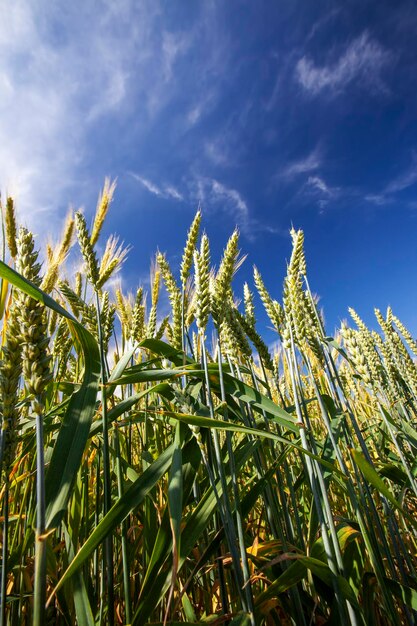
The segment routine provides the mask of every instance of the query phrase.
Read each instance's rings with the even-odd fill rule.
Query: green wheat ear
[[[351,358],[355,368],[361,376],[365,383],[369,385],[372,381],[371,372],[368,365],[366,357],[362,349],[360,340],[358,337],[358,331],[349,328],[345,325],[342,325],[341,334],[344,340],[344,344]]]
[[[103,348],[107,353],[110,339],[114,330],[114,324],[116,312],[116,308],[110,301],[109,291],[105,291],[102,296],[101,309],[100,321],[102,329]]]
[[[157,309],[159,300],[160,282],[161,278],[161,274],[160,270],[155,267],[152,270],[151,297],[151,306],[148,317],[146,329],[146,333],[147,337],[155,337],[156,332],[157,320]]]
[[[5,216],[6,239],[8,248],[11,256],[14,259],[17,255],[17,225],[16,218],[14,201],[11,197],[7,197],[6,203]]]
[[[256,322],[254,301],[253,297],[253,293],[251,291],[247,282],[244,282],[244,298],[245,318],[247,323],[251,326],[255,326]]]
[[[87,228],[85,219],[83,215],[80,211],[77,211],[75,215],[75,220],[79,245],[83,257],[86,265],[88,278],[92,286],[96,289],[99,281],[100,273],[97,259],[91,239]]]
[[[239,231],[236,229],[228,241],[217,273],[213,284],[212,297],[212,313],[217,325],[220,327],[226,311],[225,304],[232,296],[232,290],[231,286],[233,276],[240,264],[238,261],[239,251],[238,247],[239,239]]]
[[[182,345],[182,302],[181,291],[177,284],[165,255],[158,253],[156,259],[162,275],[163,280],[167,290],[172,309],[171,340],[176,348],[181,349]]]
[[[195,312],[196,322],[199,333],[204,335],[207,324],[210,311],[210,258],[209,241],[207,235],[203,234],[200,247],[200,251],[194,251],[195,285]]]
[[[131,336],[134,342],[140,342],[143,337],[145,328],[144,321],[145,323],[145,309],[143,293],[143,287],[139,287],[137,291],[134,305],[132,315],[132,325]]]
[[[200,208],[196,214],[189,230],[181,264],[181,271],[180,278],[183,291],[184,290],[189,276],[193,261],[193,255],[196,248],[199,233],[202,214]]]
[[[47,335],[47,319],[44,305],[33,298],[20,292],[18,298],[20,306],[19,310],[20,332],[22,343],[22,369],[29,393],[34,396],[34,412],[40,415],[43,410],[43,396],[47,386],[52,378],[50,363],[51,358],[48,351],[49,339]],[[34,248],[33,234],[21,227],[18,238],[17,245],[16,267],[23,277],[38,285],[41,283],[40,270],[40,265],[37,261],[38,255]]]
[[[262,338],[256,330],[255,325],[249,324],[247,317],[243,315],[235,308],[234,314],[243,330],[255,347],[262,362],[265,368],[270,371],[274,371],[274,365],[270,355],[269,350]]]
[[[222,336],[226,347],[226,351],[231,355],[235,362],[239,362],[239,358],[241,354],[244,358],[250,358],[252,354],[252,351],[246,337],[245,331],[240,322],[240,318],[236,315],[234,307],[231,305],[225,306],[225,313],[221,329]]]
[[[66,319],[62,319],[59,323],[55,335],[52,350],[52,354],[56,362],[56,379],[59,380],[63,379],[67,373],[67,363],[72,346],[72,339]]]
[[[156,260],[161,272],[162,277],[164,281],[171,303],[180,295],[180,290],[177,284],[165,255],[159,252],[157,255]]]
[[[282,332],[281,331],[282,323],[282,313],[279,315],[277,308],[264,283],[262,279],[261,275],[255,265],[254,268],[254,281],[258,292],[267,314],[271,322],[278,333]]]
[[[417,357],[417,342],[409,331],[403,323],[399,319],[399,318],[392,314],[392,320],[405,339],[409,347]]]
[[[130,339],[131,335],[132,321],[132,305],[129,297],[124,296],[121,289],[117,288],[115,293],[116,301],[116,311],[120,321],[122,333],[123,338],[126,340]]]
[[[18,408],[19,390],[19,383],[22,370],[21,353],[22,355],[22,344],[20,334],[20,321],[18,315],[19,308],[15,305],[17,301],[13,300],[8,311],[5,324],[4,341],[1,352],[0,369],[0,413],[2,416],[2,426],[4,446],[4,452],[3,461],[7,474],[14,459],[17,445],[17,436],[19,417],[20,413]]]
[[[39,286],[41,282],[40,272],[41,266],[38,262],[39,253],[34,248],[34,242],[33,235],[25,227],[20,227],[16,245],[17,249],[16,260],[16,270],[24,277],[29,280],[37,286]]]
[[[295,231],[292,227],[290,233],[292,238],[293,244],[293,248],[291,258],[289,264],[293,272],[297,273],[298,272],[305,276],[306,274],[306,263],[304,249],[304,234],[302,230]]]

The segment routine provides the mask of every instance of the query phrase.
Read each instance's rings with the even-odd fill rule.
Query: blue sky
[[[304,229],[311,287],[320,295],[330,332],[346,316],[349,305],[371,323],[373,307],[392,305],[395,313],[417,334],[417,87],[417,7],[414,2],[290,0],[118,1],[57,2],[6,0],[0,6],[0,188],[16,196],[20,217],[37,233],[58,232],[69,205],[84,207],[87,217],[93,216],[97,195],[106,175],[119,180],[116,195],[105,233],[117,232],[133,248],[123,270],[123,286],[133,289],[148,279],[150,260],[158,246],[177,270],[188,227],[200,202],[215,262],[235,224],[240,228],[242,252],[249,255],[237,278],[237,287],[250,278],[255,263],[275,299],[281,299],[282,281],[290,251],[290,225]]]

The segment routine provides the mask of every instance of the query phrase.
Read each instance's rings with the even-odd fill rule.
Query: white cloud
[[[166,195],[174,199],[179,200],[183,200],[183,196],[182,195],[176,188],[171,186],[167,186],[166,188],[165,186],[165,191]]]
[[[323,213],[326,206],[332,201],[334,201],[340,198],[341,189],[337,187],[329,186],[321,176],[309,176],[302,190],[307,196],[313,197],[320,209],[320,213]]]
[[[310,58],[303,56],[296,65],[296,78],[307,92],[314,95],[326,90],[335,93],[342,91],[346,86],[355,80],[362,79],[366,80],[367,85],[384,89],[380,76],[381,70],[392,58],[392,54],[386,50],[375,40],[370,37],[368,33],[364,32],[349,44],[344,53],[335,61],[322,66],[317,66]]]
[[[131,104],[135,103],[135,138],[140,139],[151,120],[173,97],[177,61],[188,51],[191,39],[191,34],[170,33],[160,28],[161,19],[160,2],[145,1],[139,5],[132,0],[122,0],[117,3],[103,0],[99,11],[94,3],[68,3],[61,0],[48,4],[41,0],[5,0],[0,6],[0,137],[0,191],[15,195],[19,219],[36,232],[57,231],[69,202],[79,203],[96,196],[98,165],[92,174],[91,162],[101,163],[100,157],[93,160],[91,136],[105,134],[111,116],[133,115]],[[180,199],[181,194],[171,186],[164,191],[168,197]],[[106,161],[106,170],[99,175],[111,174]]]
[[[134,173],[131,173],[131,176],[136,180],[142,184],[149,192],[159,197],[163,197],[164,195],[162,189],[147,179]]]
[[[235,189],[228,187],[222,183],[215,179],[198,176],[191,182],[191,199],[198,202],[202,206],[203,210],[221,210],[227,212],[232,218],[244,234],[250,238],[252,236],[251,227],[251,222],[248,205],[240,193]]]
[[[230,187],[215,179],[197,176],[190,185],[190,199],[199,203],[204,211],[221,211],[227,213],[239,228],[244,236],[250,240],[254,240],[259,233],[264,232],[278,234],[277,230],[269,225],[256,219],[251,215],[248,203],[243,196],[237,189]]]
[[[146,178],[138,174],[133,172],[128,172],[132,177],[140,183],[152,194],[162,198],[167,199],[183,200],[183,197],[180,193],[175,187],[167,185],[159,186],[153,182]]]
[[[394,178],[378,193],[372,193],[365,196],[365,200],[378,206],[382,206],[393,202],[396,194],[401,192],[417,183],[417,154],[413,153],[411,165],[400,174]]]
[[[175,73],[176,65],[187,52],[191,46],[193,33],[174,33],[163,31],[161,44],[157,44],[157,34],[153,32],[153,37],[147,44],[141,70],[141,88],[140,92],[146,104],[146,111],[151,120],[155,120],[174,95],[178,86]],[[159,2],[155,2],[155,6],[159,7]]]
[[[322,165],[322,161],[319,150],[317,148],[305,157],[298,160],[292,162],[280,172],[279,177],[287,179],[291,179],[301,174],[304,174],[316,170]]]
[[[327,13],[318,19],[313,25],[306,39],[308,42],[315,37],[316,33],[320,31],[323,27],[327,26],[329,22],[339,15],[342,10],[341,7],[335,7]]]
[[[69,200],[77,200],[73,196],[74,190],[83,186],[85,181],[76,182],[87,154],[86,134],[94,121],[101,122],[101,117],[119,107],[126,97],[128,74],[125,67],[127,47],[106,21],[106,9],[96,16],[85,7],[76,9],[62,3],[47,5],[40,2],[27,3],[23,0],[9,0],[1,4],[0,15],[3,26],[0,32],[0,82],[1,88],[0,111],[0,188],[16,196],[18,217],[36,232],[56,229],[59,221],[59,208],[65,211]]]
[[[249,218],[249,210],[246,202],[237,190],[227,187],[213,178],[211,181],[211,189],[214,197],[219,200],[225,200],[232,208],[233,212],[237,215],[242,226],[245,229]]]
[[[116,109],[123,101],[126,95],[127,89],[128,73],[118,68],[113,68],[113,70],[106,85],[101,99],[93,104],[88,114],[88,121],[94,121],[102,115]]]
[[[212,111],[217,102],[218,98],[218,94],[217,89],[213,89],[212,87],[204,87],[203,92],[204,93],[203,97],[196,100],[196,101],[186,115],[186,121],[188,126],[191,127],[195,126],[201,119],[205,115]]]
[[[189,34],[173,33],[165,31],[162,38],[162,45],[163,61],[165,80],[168,81],[172,78],[174,66],[178,58],[188,50],[191,42],[191,38]]]
[[[67,162],[78,161],[80,155],[77,150],[78,132],[70,113],[70,104],[73,98],[72,85],[65,89],[64,77],[57,74],[55,86],[48,76],[56,74],[57,59],[42,40],[30,8],[22,2],[11,3],[6,7],[4,3],[0,10],[3,27],[0,31],[0,71],[2,90],[0,101],[0,187],[16,198],[18,215],[23,222],[38,232],[51,208],[51,203],[60,200],[52,183],[58,179]],[[67,99],[61,96],[63,88]],[[68,176],[62,180],[68,181]]]
[[[388,197],[383,194],[369,194],[365,196],[365,200],[378,206],[383,206],[392,202],[392,199]]]
[[[228,133],[226,130],[225,136],[209,140],[205,143],[204,148],[205,156],[214,164],[220,166],[227,166],[231,164],[232,160],[229,153],[230,151],[230,146]]]
[[[310,176],[307,181],[307,185],[319,191],[326,196],[330,196],[334,195],[334,191],[327,185],[323,179],[318,176]]]
[[[402,191],[407,188],[417,183],[417,157],[414,153],[411,166],[405,171],[397,177],[390,182],[385,189],[385,193],[390,194],[396,193]]]
[[[196,105],[188,112],[187,117],[187,121],[190,126],[194,126],[200,120],[203,110],[203,106],[199,103]]]

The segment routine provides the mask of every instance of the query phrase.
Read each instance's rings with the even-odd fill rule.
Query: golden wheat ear
[[[91,235],[91,245],[94,246],[97,242],[114,195],[117,180],[112,181],[107,176],[102,190],[100,193],[96,209]]]

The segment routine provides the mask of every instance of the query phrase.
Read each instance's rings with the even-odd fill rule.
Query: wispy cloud
[[[175,188],[171,186],[167,186],[166,188],[165,186],[165,192],[167,195],[167,196],[177,200],[183,200],[183,197],[181,193]]]
[[[223,83],[226,79],[234,52],[230,42],[228,27],[220,24],[218,8],[211,2],[196,10],[187,28],[163,8],[162,0],[122,0],[117,3],[104,0],[98,12],[94,3],[56,1],[49,6],[40,0],[5,0],[0,7],[0,16],[3,27],[0,32],[0,191],[14,194],[22,221],[37,232],[60,229],[60,217],[70,202],[94,207],[97,189],[106,174],[119,178],[122,187],[121,171],[134,171],[141,186],[156,197],[178,201],[183,200],[183,189],[160,174],[171,156],[174,143],[180,165],[188,172],[190,165],[187,156],[205,166],[230,164],[241,142],[232,118],[207,130],[198,123],[218,106],[224,96]],[[245,220],[243,202],[231,193],[226,200]],[[154,141],[153,162],[148,163],[146,147],[149,141]],[[225,191],[215,187],[210,191],[213,198],[227,197]],[[178,133],[190,132],[191,141],[179,144]],[[193,132],[202,148],[196,158]]]
[[[307,185],[316,190],[327,196],[333,196],[336,192],[328,186],[323,179],[318,176],[310,176],[307,181]]]
[[[238,191],[227,187],[218,181],[213,179],[211,182],[211,190],[214,198],[219,201],[224,200],[231,208],[233,212],[237,215],[239,223],[242,224],[242,228],[246,229],[249,218],[249,209],[246,202]]]
[[[203,103],[198,103],[190,109],[186,117],[187,121],[187,123],[191,126],[193,126],[198,123],[202,115],[204,108],[202,104]]]
[[[42,41],[29,6],[17,2],[1,9],[3,27],[0,32],[0,73],[2,86],[0,104],[0,157],[1,187],[16,197],[19,219],[37,231],[42,228],[46,214],[50,213],[52,200],[49,196],[54,188],[53,182],[60,179],[60,175],[72,159],[78,161],[79,134],[70,111],[74,95],[71,89],[65,89],[68,99],[61,97],[64,79],[57,74],[55,86],[49,79],[49,74],[56,75],[56,57],[48,52],[47,44]],[[55,194],[54,202],[61,199]],[[59,139],[63,148],[58,149]],[[69,181],[67,176],[61,180]],[[15,42],[19,42],[18,50]]]
[[[382,193],[380,194],[367,194],[364,199],[368,202],[369,202],[378,206],[383,206],[389,204],[393,202],[393,198],[387,196]]]
[[[156,184],[148,179],[138,174],[133,172],[128,173],[136,180],[150,193],[158,197],[166,199],[174,199],[179,201],[184,199],[183,198],[182,194],[174,187],[170,185],[166,185],[160,186]]]
[[[309,57],[303,56],[296,64],[296,79],[309,94],[316,95],[324,91],[334,94],[342,91],[348,85],[354,81],[366,80],[367,85],[379,89],[385,89],[381,77],[382,70],[393,57],[390,51],[384,48],[365,31],[350,43],[338,59],[323,66],[318,66]]]
[[[391,181],[385,189],[385,194],[394,194],[402,191],[413,185],[417,182],[417,154],[413,154],[412,161],[411,165],[402,173]]]
[[[197,98],[188,111],[186,115],[186,122],[189,127],[195,126],[204,117],[213,110],[218,100],[218,90],[211,87],[210,89],[205,89],[202,97]]]
[[[238,190],[229,187],[215,179],[201,176],[197,176],[191,183],[190,195],[200,203],[208,210],[218,210],[220,207],[230,215],[245,234],[248,234],[248,228],[250,219],[248,206],[244,198]]]
[[[102,117],[121,108],[129,89],[129,71],[127,60],[134,46],[126,35],[122,37],[114,27],[110,14],[123,22],[126,16],[120,8],[116,17],[110,8],[104,7],[100,14],[92,13],[88,7],[73,7],[57,3],[47,9],[40,3],[18,0],[3,3],[0,14],[4,27],[0,32],[0,80],[2,96],[0,102],[0,156],[1,188],[16,195],[20,219],[39,232],[47,222],[48,229],[53,229],[59,220],[59,207],[68,203],[74,190],[83,186],[83,181],[75,183],[87,156],[87,134],[94,123],[101,123]],[[57,27],[65,14],[65,35],[57,39]]]
[[[3,27],[0,31],[0,189],[16,196],[19,218],[36,232],[59,229],[60,215],[69,202],[82,203],[95,197],[97,188],[105,174],[110,174],[108,161],[93,158],[94,138],[109,132],[109,120],[115,117],[121,120],[135,115],[134,135],[137,141],[146,133],[149,122],[177,93],[176,71],[178,62],[188,53],[193,33],[169,32],[161,16],[159,0],[137,4],[132,0],[117,3],[103,2],[99,11],[90,3],[69,3],[59,0],[47,6],[40,0],[29,3],[24,0],[6,0],[0,7],[0,16]],[[181,194],[171,186],[162,191],[169,197],[180,199]],[[117,144],[109,167],[117,167]]]
[[[140,92],[146,104],[147,113],[151,120],[155,120],[172,99],[178,87],[175,73],[177,64],[184,58],[191,46],[193,33],[162,31],[162,45],[158,44],[155,32],[153,32],[148,41],[140,73]],[[155,1],[156,9],[160,6],[159,2]],[[145,19],[149,26],[149,18],[147,14]],[[133,58],[129,60],[134,63]]]
[[[320,176],[314,175],[316,176],[309,176],[303,188],[303,193],[308,196],[312,196],[318,204],[321,213],[324,212],[324,208],[332,201],[336,201],[341,196],[341,189],[338,187],[331,186]]]
[[[309,41],[314,38],[317,33],[324,27],[327,26],[330,21],[334,20],[334,18],[338,16],[343,9],[340,7],[336,7],[331,10],[323,15],[314,23],[308,35],[307,36],[306,41]]]
[[[233,138],[230,137],[230,133],[226,130],[223,136],[209,139],[205,142],[204,149],[205,156],[215,165],[225,167],[223,166],[228,166],[234,163],[234,159],[231,154],[231,146],[233,146]]]
[[[298,160],[290,162],[283,170],[279,172],[279,177],[290,180],[301,174],[305,174],[317,170],[322,164],[322,160],[320,152],[318,148],[316,148],[306,156],[301,158]]]
[[[417,182],[417,153],[412,153],[412,162],[405,170],[391,180],[380,192],[368,194],[365,196],[365,200],[378,206],[389,204],[395,200],[395,195],[416,184]]]
[[[162,39],[162,43],[163,61],[165,80],[168,81],[172,78],[174,66],[178,58],[182,56],[189,49],[191,42],[191,35],[187,33],[175,33],[164,31]]]
[[[191,184],[191,197],[199,202],[204,210],[212,211],[216,211],[220,210],[228,213],[231,218],[239,228],[244,236],[250,240],[254,240],[259,233],[264,232],[277,233],[276,229],[263,222],[262,223],[252,216],[247,202],[241,192],[234,188],[228,186],[216,179],[197,176]]]

